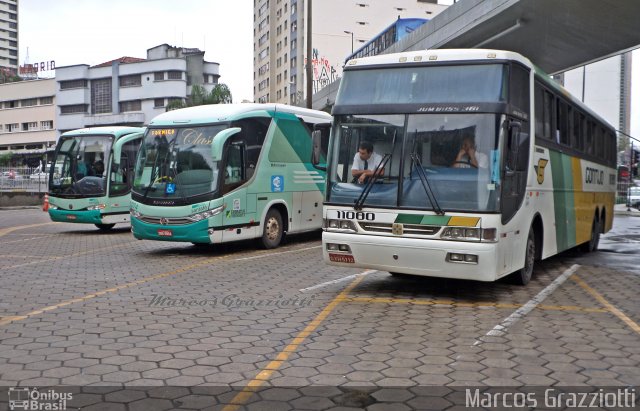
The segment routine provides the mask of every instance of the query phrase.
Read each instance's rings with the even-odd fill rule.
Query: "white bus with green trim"
[[[119,223],[129,223],[130,195],[135,161],[142,139],[144,128],[115,126],[88,128],[63,133],[58,140],[54,157],[54,164],[50,167],[49,184],[49,215],[52,221],[90,224],[94,224],[101,230],[109,230]]]
[[[581,244],[588,250],[596,249],[600,233],[611,229],[616,186],[616,137],[614,129],[520,54],[503,51],[472,49],[468,50],[426,50],[351,60],[346,65],[333,111],[324,212],[323,251],[326,263],[347,267],[371,268],[395,273],[485,281],[493,281],[513,273],[515,281],[524,284],[530,280],[535,260],[544,259]],[[358,152],[365,141],[382,160],[363,185],[351,178]]]
[[[139,239],[191,242],[195,244],[212,244],[256,238],[260,238],[266,248],[278,247],[285,233],[319,230],[322,224],[322,195],[325,184],[325,173],[314,168],[311,163],[311,134],[314,128],[330,126],[331,116],[323,112],[276,104],[221,104],[200,106],[167,112],[154,118],[148,127],[137,162],[131,209],[133,235]]]

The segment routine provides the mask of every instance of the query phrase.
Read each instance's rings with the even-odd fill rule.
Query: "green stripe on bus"
[[[430,225],[439,225],[446,226],[449,221],[450,217],[446,216],[419,215],[413,214],[399,214],[396,219],[394,223],[407,224]]]
[[[571,157],[554,151],[550,150],[550,154],[553,182],[553,186],[554,210],[557,229],[556,234],[557,250],[560,251],[568,249],[576,245],[576,217],[573,188],[573,180],[571,162]]]

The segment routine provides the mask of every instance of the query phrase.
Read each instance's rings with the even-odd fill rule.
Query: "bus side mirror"
[[[517,152],[518,148],[520,144],[519,137],[521,133],[522,127],[522,123],[518,121],[511,121],[509,124],[508,139],[509,137],[509,150],[514,153]]]
[[[114,144],[113,148],[112,163],[115,165],[119,165],[121,161],[122,153],[122,147],[127,143],[136,139],[143,137],[143,133],[132,133],[120,139]]]
[[[327,170],[326,164],[320,164],[324,156],[325,162],[328,149],[328,145],[330,128],[330,123],[323,123],[314,125],[314,130],[312,133],[312,143],[311,164],[317,169],[323,171]]]

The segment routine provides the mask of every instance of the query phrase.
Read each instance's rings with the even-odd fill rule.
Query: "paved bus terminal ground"
[[[282,248],[266,251],[249,242],[210,248],[191,245],[134,240],[127,225],[102,234],[92,227],[50,222],[46,213],[32,209],[0,210],[0,388],[0,409],[19,394],[12,387],[51,387],[59,393],[73,394],[66,406],[87,409],[233,409],[441,409],[465,402],[465,388],[527,386],[531,390],[542,389],[537,400],[543,401],[544,389],[622,389],[640,384],[639,219],[632,215],[616,215],[614,229],[602,238],[599,253],[587,255],[571,251],[537,264],[532,282],[526,288],[503,281],[491,283],[391,276],[387,273],[330,267],[322,262],[319,233],[291,237]]]

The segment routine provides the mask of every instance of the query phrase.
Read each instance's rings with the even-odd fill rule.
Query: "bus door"
[[[223,241],[231,241],[241,239],[254,237],[255,226],[251,228],[247,228],[255,218],[255,203],[252,208],[247,202],[247,187],[240,187],[247,182],[246,149],[244,141],[233,139],[236,141],[230,141],[225,150],[225,158],[222,170],[223,179],[222,186],[222,193],[226,207],[223,212],[223,224],[225,227],[222,237]]]

